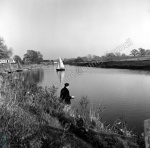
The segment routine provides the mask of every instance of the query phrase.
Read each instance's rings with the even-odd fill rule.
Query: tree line
[[[72,58],[68,59],[64,59],[64,62],[68,64],[75,63],[85,62],[100,61],[117,61],[122,60],[129,59],[133,57],[139,57],[146,56],[150,56],[150,51],[148,48],[147,50],[142,48],[138,48],[140,49],[135,49],[131,50],[130,54],[128,55],[124,54],[126,53],[114,52],[109,52],[102,56],[91,55],[89,54],[88,56],[82,57]]]
[[[20,57],[20,56],[16,55],[12,58],[16,61],[14,62],[19,62],[17,61],[27,64],[41,64],[39,63],[43,61],[43,56],[39,51],[31,50],[27,50],[27,53],[24,54],[23,61]]]
[[[14,62],[18,62],[18,61],[25,64],[41,64],[39,63],[43,61],[43,55],[38,51],[31,50],[27,50],[27,53],[24,54],[23,61],[20,56],[16,55],[12,58],[16,61]]]
[[[12,56],[13,52],[12,54],[12,48],[8,48],[6,44],[4,42],[3,38],[0,37],[0,59],[3,58],[10,58],[8,57]]]
[[[131,50],[130,54],[128,55],[127,55],[124,53],[121,54],[120,52],[113,52],[107,53],[103,56],[100,58],[104,61],[108,61],[121,60],[128,59],[134,57],[135,57],[150,56],[150,51],[148,48],[147,50],[142,48],[137,48],[139,49],[135,49]]]
[[[76,63],[83,62],[100,61],[116,61],[120,60],[127,59],[131,58],[132,56],[135,57],[150,56],[150,50],[148,49],[138,48],[140,49],[135,49],[131,50],[131,51],[130,55],[126,55],[125,53],[115,52],[106,53],[106,54],[100,57],[100,56],[93,55],[89,54],[88,56],[74,58],[64,59],[64,62],[67,63]],[[14,55],[13,59],[17,62],[19,61],[19,62],[27,64],[33,64],[37,63],[37,64],[43,61],[43,56],[39,51],[31,50],[27,50],[27,53],[24,54],[23,59],[18,55]],[[13,50],[12,48],[8,48],[6,44],[4,42],[3,38],[0,38],[0,59],[4,58],[8,58],[12,56],[13,54]]]
[[[137,49],[139,50],[135,49],[134,48],[131,52],[131,55],[135,56],[133,57],[139,56],[143,56],[150,55],[150,50],[148,49],[146,50],[142,48]]]
[[[23,59],[20,59],[22,58],[18,55],[14,55],[13,60],[14,58],[15,62],[19,62],[18,61],[22,63],[31,64],[37,63],[37,64],[41,62],[42,60],[43,62],[43,56],[39,51],[31,50],[27,50],[27,53],[25,53]],[[13,50],[12,48],[8,48],[6,44],[4,42],[3,38],[0,38],[0,59],[5,58],[10,58],[13,54]]]

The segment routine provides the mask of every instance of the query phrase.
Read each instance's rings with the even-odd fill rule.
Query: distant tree
[[[119,52],[115,52],[115,56],[120,57],[121,55],[121,53]]]
[[[101,57],[94,55],[93,56],[92,61],[101,61]]]
[[[12,56],[12,48],[9,48],[8,50],[8,48],[4,43],[3,37],[2,39],[0,36],[0,59],[3,58],[8,58]]]
[[[77,57],[74,61],[75,62],[84,62],[84,61],[81,57]]]
[[[139,50],[140,57],[141,56],[147,55],[146,54],[146,50],[142,48],[137,49]]]
[[[114,60],[118,60],[122,59],[121,53],[120,52],[116,52],[114,53],[115,57],[114,55]]]
[[[104,56],[101,56],[101,60],[104,61],[106,61],[106,55],[102,55]]]
[[[27,50],[27,53],[25,54],[24,55],[23,61],[25,62],[32,63],[40,63],[43,59],[43,55],[39,52],[32,50]]]
[[[127,56],[124,52],[121,56],[121,59],[126,59],[127,57]]]
[[[138,52],[139,53],[137,49],[134,49],[132,50],[130,55],[133,55],[135,57],[137,54],[138,56]]]
[[[43,61],[43,55],[39,52],[37,52],[38,59],[38,63],[39,62]]]
[[[71,58],[67,59],[65,58],[63,62],[66,64],[70,64],[74,63],[76,58]]]
[[[21,64],[22,61],[20,56],[16,55],[12,58],[14,59],[17,64],[18,60]]]
[[[88,60],[92,60],[93,56],[94,55],[88,54],[87,56]]]
[[[112,51],[111,53],[107,53],[106,56],[106,60],[109,61],[115,60],[115,56],[116,57],[114,53]]]
[[[146,51],[146,55],[150,55],[150,50],[148,48]]]
[[[124,53],[120,56],[125,57],[126,57],[126,54]]]

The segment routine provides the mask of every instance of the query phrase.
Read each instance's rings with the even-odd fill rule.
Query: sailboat
[[[57,65],[58,63],[56,71],[65,71],[64,65],[60,57],[59,58],[58,62]]]
[[[7,73],[12,73],[13,72],[12,68],[11,63],[8,63],[8,69]]]
[[[17,67],[18,65],[18,69],[15,71],[18,72],[23,71],[22,67],[18,59]]]

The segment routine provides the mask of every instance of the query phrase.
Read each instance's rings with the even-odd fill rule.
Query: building
[[[49,65],[52,63],[50,60],[44,60],[40,62],[40,64]]]
[[[0,59],[0,64],[13,63],[15,63],[14,59],[8,58],[4,58],[6,59]]]

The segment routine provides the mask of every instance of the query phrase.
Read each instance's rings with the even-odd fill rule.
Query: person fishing
[[[69,89],[69,83],[65,83],[64,86],[64,88],[62,88],[60,93],[60,97],[62,100],[63,101],[67,104],[70,105],[71,103],[71,99],[74,99],[74,96],[70,96]]]

